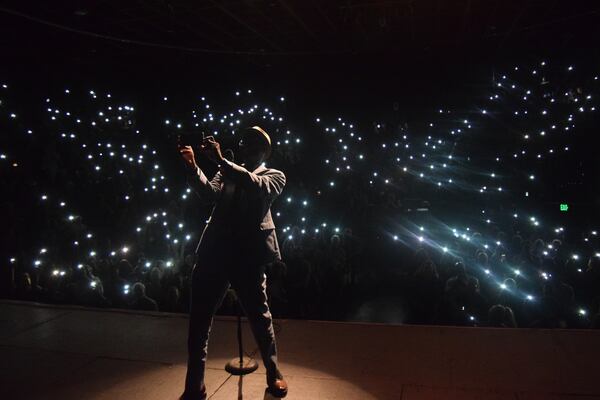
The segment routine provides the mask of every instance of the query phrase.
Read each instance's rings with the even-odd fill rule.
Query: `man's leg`
[[[276,341],[273,327],[272,318],[267,301],[265,266],[257,267],[246,265],[237,265],[237,272],[231,275],[231,284],[236,292],[243,310],[248,318],[253,334],[260,350],[261,354],[267,373],[267,383],[273,379],[282,377],[277,367],[277,354]]]
[[[207,356],[208,342],[213,317],[221,304],[229,286],[227,278],[223,271],[223,266],[211,260],[199,260],[192,271],[192,281],[188,343],[188,360],[185,387],[185,392],[191,394],[200,392],[204,382],[205,365]]]

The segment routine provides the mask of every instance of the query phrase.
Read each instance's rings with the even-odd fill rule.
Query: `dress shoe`
[[[273,380],[268,383],[268,388],[265,390],[274,396],[279,398],[283,398],[287,395],[288,387],[286,382],[282,377]]]

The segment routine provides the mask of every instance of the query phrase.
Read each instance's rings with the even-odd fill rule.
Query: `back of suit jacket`
[[[272,203],[281,193],[286,182],[286,178],[282,171],[261,166],[251,172],[239,165],[225,160],[219,170],[209,182],[200,168],[196,168],[196,173],[188,178],[188,183],[199,197],[207,203],[215,205],[196,249],[199,259],[210,256],[219,251],[235,251],[242,252],[247,262],[262,264],[282,259],[270,208]]]

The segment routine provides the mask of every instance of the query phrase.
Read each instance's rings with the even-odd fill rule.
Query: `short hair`
[[[133,285],[132,290],[135,296],[140,297],[144,296],[145,294],[145,285],[141,282],[137,282]]]
[[[497,304],[490,307],[488,311],[488,325],[496,327],[517,327],[516,322],[513,311],[510,307],[499,304]]]
[[[271,139],[267,132],[262,128],[258,125],[247,128],[245,131],[249,133],[251,132],[258,133],[258,136],[262,138],[262,142],[264,146],[266,152],[265,156],[265,160],[269,158],[271,154],[271,145],[272,147]]]

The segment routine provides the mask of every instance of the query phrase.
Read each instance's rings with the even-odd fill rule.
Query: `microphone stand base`
[[[249,374],[253,372],[258,369],[258,363],[254,359],[247,357],[243,357],[242,362],[240,362],[240,358],[236,357],[227,363],[224,369],[229,373],[233,375],[244,375]]]

